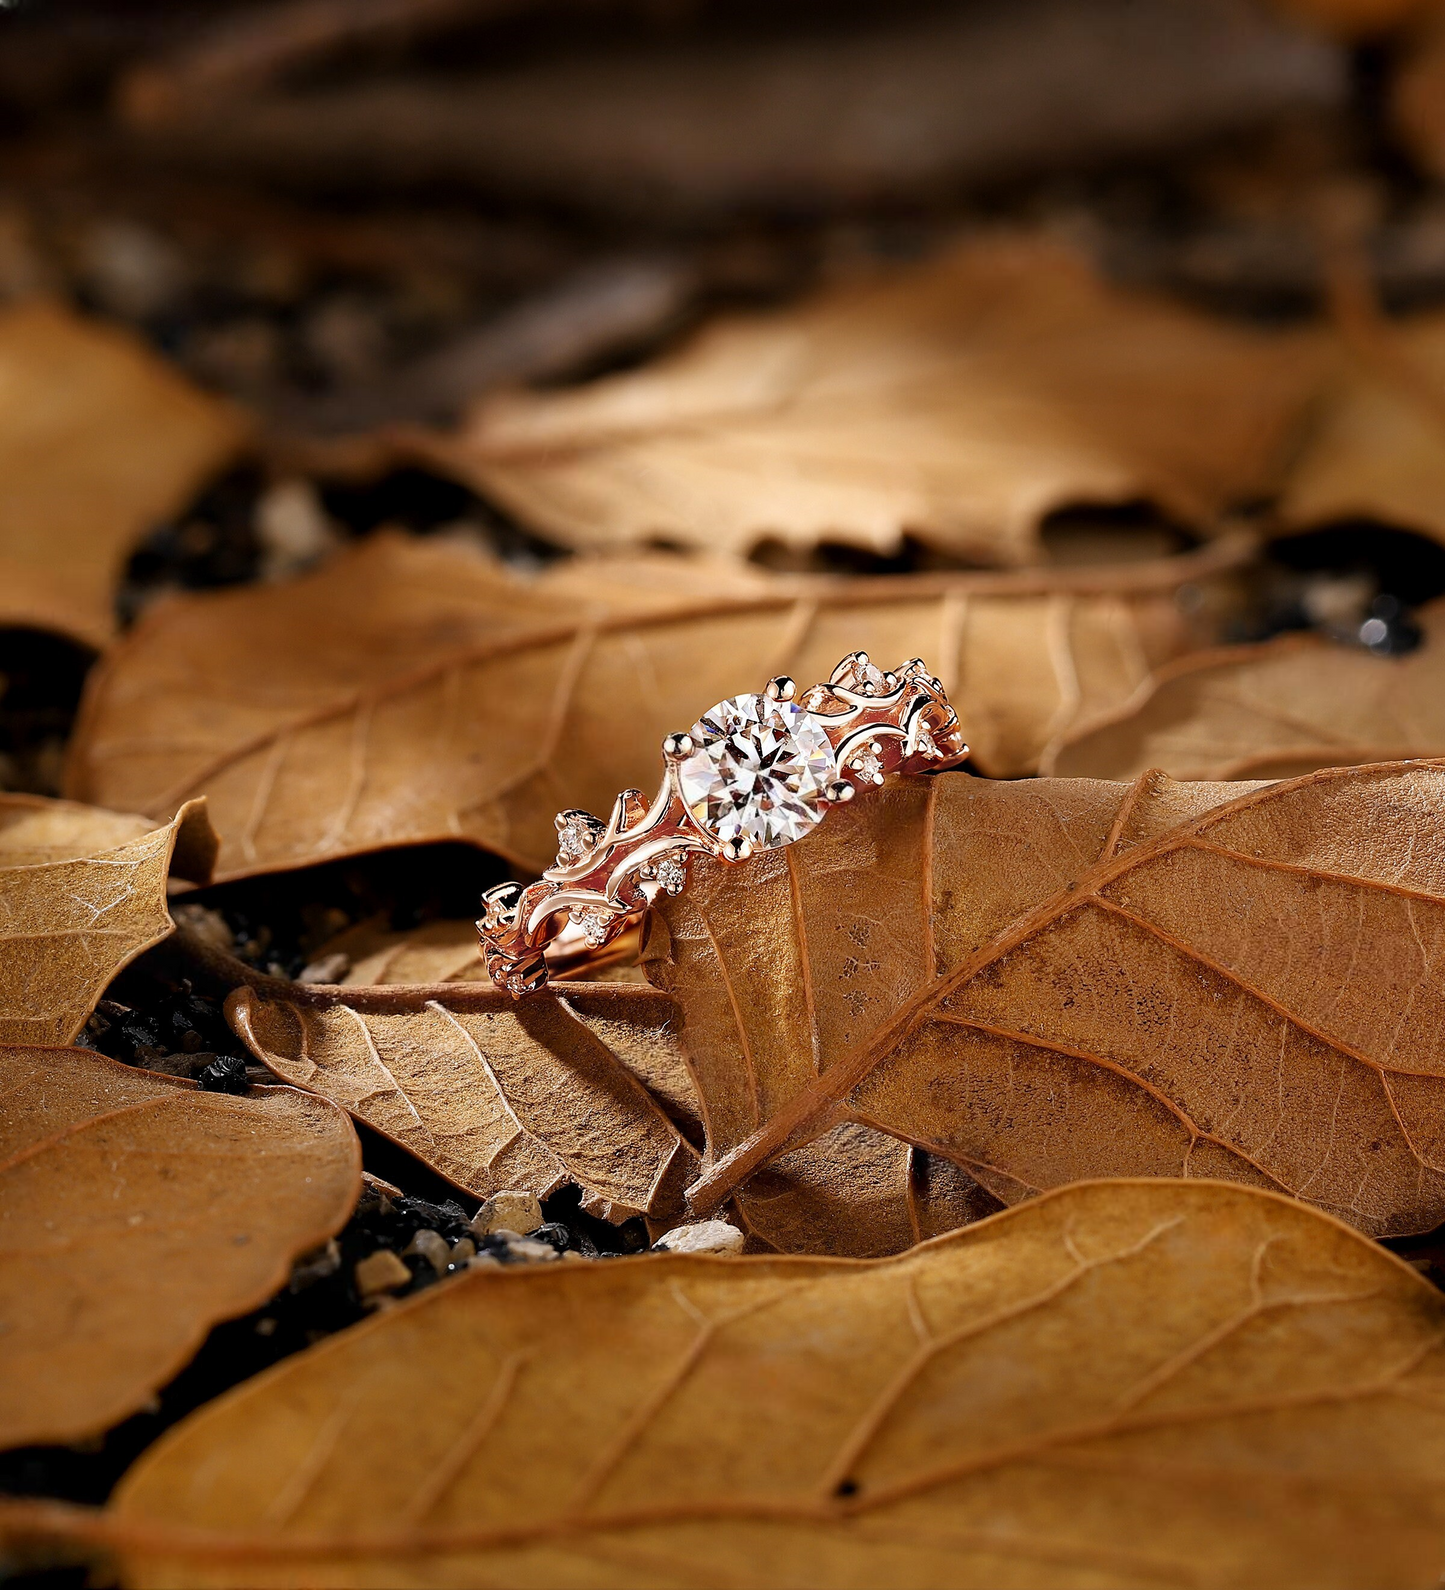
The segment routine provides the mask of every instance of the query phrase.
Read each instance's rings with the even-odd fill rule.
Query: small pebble
[[[233,932],[225,918],[219,911],[194,903],[173,905],[169,910],[176,923],[218,951],[229,955],[234,952],[235,940]]]
[[[82,239],[81,255],[86,285],[104,308],[126,319],[150,317],[172,307],[187,286],[189,269],[185,256],[170,239],[144,223],[127,218],[113,218],[94,223]]]
[[[351,969],[351,958],[343,952],[337,951],[309,964],[299,973],[296,981],[303,984],[316,985],[338,984]]]
[[[412,1280],[411,1272],[398,1256],[389,1249],[381,1249],[355,1264],[354,1275],[357,1292],[364,1299],[382,1293],[394,1291],[409,1285]]]
[[[557,1250],[548,1243],[535,1241],[517,1233],[503,1229],[493,1234],[504,1242],[508,1259],[524,1262],[539,1262],[556,1261],[559,1257]]]
[[[420,1256],[426,1259],[438,1275],[445,1274],[451,1257],[449,1245],[439,1232],[424,1228],[417,1231],[403,1251],[403,1257]]]
[[[264,579],[280,579],[301,571],[338,547],[341,537],[326,515],[315,487],[307,480],[291,479],[272,484],[257,501],[254,524],[263,552],[261,573]],[[335,977],[308,978],[303,972],[300,981],[335,982]],[[349,971],[349,958],[341,954],[345,969]],[[338,958],[331,955],[321,965]]]
[[[745,1240],[743,1232],[725,1221],[713,1220],[678,1227],[664,1234],[653,1246],[653,1251],[686,1254],[737,1255],[742,1253]]]
[[[505,1231],[528,1236],[544,1224],[544,1216],[538,1199],[534,1193],[517,1190],[503,1190],[489,1198],[483,1203],[469,1225],[474,1236],[483,1237]]]
[[[548,1243],[561,1254],[571,1246],[572,1234],[567,1226],[560,1222],[547,1222],[527,1234],[534,1240]]]
[[[474,1257],[477,1251],[476,1246],[470,1237],[460,1239],[452,1245],[449,1256],[451,1265],[456,1266],[464,1265]]]

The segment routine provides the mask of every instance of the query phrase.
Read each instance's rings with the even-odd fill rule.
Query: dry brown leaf
[[[114,632],[113,592],[126,553],[148,528],[183,506],[196,489],[242,449],[249,427],[239,411],[191,386],[133,337],[113,327],[82,320],[55,306],[31,303],[0,315],[0,594],[0,621],[56,629],[92,646],[102,646]]]
[[[1339,520],[1373,519],[1445,540],[1445,314],[1431,313],[1391,322],[1370,323],[1367,344],[1358,346],[1336,381],[1326,390],[1278,505],[1279,519],[1296,532]]]
[[[904,1251],[920,1241],[972,1223],[998,1211],[1004,1205],[961,1166],[871,1128],[848,1120],[784,1155],[756,1175],[735,1195],[729,1212],[749,1236],[748,1251],[869,1259]]]
[[[323,964],[340,954],[350,963],[344,975],[326,980],[350,987],[367,986],[486,981],[487,974],[479,956],[475,921],[443,918],[406,931],[389,931],[382,918],[361,922],[320,946],[312,962]]]
[[[1205,639],[1178,599],[1185,585],[1203,597],[1251,554],[1248,541],[1230,539],[1197,554],[1134,566],[844,580],[781,580],[773,596],[664,603],[652,585],[636,596],[644,611],[608,617],[576,611],[538,629],[515,582],[462,553],[389,541],[365,548],[298,584],[172,601],[142,622],[93,675],[72,750],[67,793],[104,804],[168,815],[180,800],[204,791],[225,841],[218,871],[228,877],[280,869],[396,844],[463,838],[536,870],[555,856],[554,813],[576,805],[606,813],[619,790],[656,780],[660,741],[714,702],[785,670],[808,682],[828,677],[839,657],[859,647],[891,660],[922,654],[952,692],[981,770],[1001,776],[1033,771],[1044,745],[1071,725],[1127,701],[1156,666]],[[601,581],[605,603],[626,583]]]
[[[303,718],[352,692],[379,684],[507,632],[556,620],[551,599],[529,599],[527,588],[497,564],[453,544],[424,542],[384,531],[329,560],[320,570],[294,580],[177,598],[147,612],[124,643],[126,658],[145,657],[140,675],[125,660],[103,680],[102,698],[135,732],[110,753],[145,768],[154,757],[165,772],[178,752],[202,764],[292,718]]]
[[[615,1221],[642,1212],[658,1232],[681,1216],[681,1190],[698,1169],[692,1142],[702,1140],[697,1098],[675,1005],[651,988],[560,984],[544,999],[517,1005],[488,987],[312,989],[268,1004],[257,990],[233,996],[229,1009],[235,1030],[281,1079],[323,1094],[405,1147],[459,1186],[482,1197],[502,1186],[524,1186],[544,1197],[567,1181],[577,1183],[592,1211]],[[967,1172],[878,1132],[850,1123],[785,1157],[742,1192],[733,1213],[750,1238],[750,1250],[876,1257],[985,1216],[1000,1206]],[[435,970],[429,947],[403,948],[402,972]],[[478,965],[474,925],[466,953]]]
[[[1155,766],[1180,779],[1281,778],[1328,767],[1445,755],[1445,604],[1435,603],[1420,613],[1425,642],[1419,650],[1400,658],[1381,658],[1316,637],[1292,636],[1257,645],[1201,653],[1166,666],[1117,714],[1074,735],[1051,756],[1048,772],[1067,777],[1132,778]]]
[[[766,538],[806,546],[826,539],[892,553],[907,533],[984,563],[1037,562],[1039,522],[1060,506],[1150,498],[1174,514],[1206,526],[1222,507],[1272,485],[1291,431],[1331,359],[1321,338],[1248,331],[1103,284],[1075,254],[1036,239],[996,239],[970,244],[936,261],[866,284],[835,289],[797,309],[718,322],[671,359],[570,392],[496,397],[483,405],[457,437],[430,445],[428,454],[539,529],[576,547],[608,546],[659,539],[740,553]]]
[[[850,1118],[955,1161],[1008,1204],[1063,1182],[1103,1175],[1217,1176],[1294,1194],[1379,1235],[1428,1230],[1445,1220],[1445,1004],[1437,968],[1445,945],[1445,762],[1331,770],[1276,785],[1177,783],[1153,774],[1130,785],[1066,779],[994,784],[957,775],[903,781],[834,814],[809,840],[732,869],[696,862],[688,892],[665,906],[672,960],[651,965],[676,991],[702,1102],[711,1168],[688,1197],[708,1208],[778,1156]]]
[[[82,1049],[2,1047],[0,1056],[0,1315],[6,1372],[0,1378],[0,1446],[79,1440],[103,1430],[139,1407],[188,1360],[212,1325],[262,1303],[285,1279],[292,1261],[344,1225],[360,1192],[360,1147],[345,1115],[324,1101],[289,1089],[270,1089],[242,1098],[201,1091],[187,1081],[140,1071]]]
[[[693,1108],[672,1002],[649,987],[562,988],[519,1006],[498,990],[450,986],[333,990],[298,987],[289,1001],[267,1001],[249,988],[233,993],[226,1010],[237,1033],[279,1078],[328,1097],[479,1198],[504,1188],[524,1188],[544,1196],[570,1181],[579,1185],[592,1212],[616,1221],[641,1213],[660,1219],[679,1212],[683,1188],[696,1172],[697,1156],[657,1100],[685,1119]]]
[[[1445,1471],[1439,1409],[1445,1394],[1445,1301],[1406,1265],[1341,1225],[1289,1200],[1219,1184],[1116,1182],[1068,1188],[898,1258],[879,1262],[667,1257],[468,1275],[300,1355],[200,1410],[139,1459],[104,1515],[20,1502],[0,1516],[11,1538],[80,1538],[117,1553],[131,1590],[322,1583],[333,1586],[920,1586],[1154,1590],[1163,1583],[1223,1590],[1417,1590],[1438,1574]]]
[[[174,930],[166,905],[168,878],[172,875],[206,883],[218,848],[202,801],[186,802],[169,823],[157,828],[144,818],[31,796],[0,793],[0,932],[6,944],[0,959],[0,1044],[68,1044],[80,1031],[111,979],[125,966]]]

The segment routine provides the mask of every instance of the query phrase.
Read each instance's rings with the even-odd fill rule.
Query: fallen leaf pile
[[[940,233],[805,220],[804,189],[842,203],[843,176],[795,182],[786,249],[766,225],[594,258],[560,220],[437,217],[438,252],[384,218],[266,211],[266,237],[325,235],[304,276],[256,242],[198,265],[207,208],[250,238],[236,195],[175,188],[175,258],[122,230],[65,233],[76,264],[0,315],[0,1565],[74,1567],[128,1587],[339,1585],[1249,1587],[1428,1590],[1445,1557],[1445,317],[1398,285],[1445,251],[1415,190],[1350,187],[1331,140],[1295,127],[1250,165],[1220,150],[1171,168],[1181,215],[1207,191],[1229,216],[1173,274],[1091,196],[1026,224],[1005,199]],[[481,891],[552,865],[562,813],[657,790],[662,742],[718,702],[785,674],[803,690],[860,647],[884,670],[921,656],[958,711],[968,762],[835,799],[814,832],[731,865],[699,852],[605,954],[562,959],[549,986],[517,999],[492,984],[476,947]],[[290,117],[364,106],[347,53],[451,33],[457,0],[332,9],[305,1],[247,13],[117,77],[130,137],[284,140]],[[1219,0],[1218,26],[1263,28],[1321,108],[1346,95],[1344,46],[1372,64],[1420,186],[1439,159],[1440,8],[1394,0],[1281,0],[1274,18]],[[413,396],[434,360],[469,403],[349,436],[311,434],[294,416],[372,412],[409,360]],[[586,271],[667,282],[666,311],[601,310]],[[403,261],[409,297],[328,286],[356,259]],[[229,357],[257,373],[251,412],[201,386]],[[0,206],[0,298],[24,263],[25,229]],[[1240,301],[1177,290],[1225,258]],[[189,285],[109,324],[168,271]],[[426,326],[487,312],[428,354]],[[463,76],[427,112],[468,117]],[[337,88],[271,88],[301,66]],[[506,271],[552,296],[508,298]],[[504,391],[499,370],[549,381]]]
[[[544,1197],[569,1181],[579,1185],[604,1219],[680,1213],[683,1188],[696,1172],[696,1155],[646,1087],[685,1109],[689,1084],[674,1032],[671,1002],[641,988],[594,989],[575,999],[549,994],[519,1006],[490,986],[469,996],[457,991],[424,999],[425,990],[359,991],[335,999],[300,991],[288,1004],[262,1002],[247,988],[233,996],[229,1013],[238,1032],[279,1078],[328,1097],[401,1144],[478,1198],[505,1188],[524,1188]]]
[[[1439,936],[1445,925],[1445,764],[1419,763],[1343,769],[1276,784],[1181,784],[1151,773],[1129,784],[1063,779],[1032,782],[916,781],[851,807],[804,845],[759,858],[743,889],[719,863],[700,869],[694,888],[665,908],[672,954],[659,970],[681,1001],[714,1163],[690,1196],[702,1207],[736,1189],[747,1210],[750,1173],[846,1117],[957,1161],[1004,1203],[1092,1174],[1216,1177],[1293,1193],[1377,1235],[1431,1230],[1445,1220],[1445,1010],[1438,991]]]
[[[532,869],[548,865],[556,850],[552,814],[568,804],[606,811],[618,790],[653,779],[662,738],[749,677],[790,671],[801,681],[826,678],[840,655],[861,644],[883,657],[923,652],[957,699],[972,704],[968,728],[980,768],[1003,777],[1033,772],[1045,747],[1071,726],[1124,703],[1158,665],[1186,650],[1202,628],[1181,611],[1176,595],[1187,585],[1201,601],[1246,555],[1238,540],[1198,554],[1133,567],[927,576],[855,582],[793,580],[767,595],[709,594],[707,579],[622,605],[615,578],[591,586],[594,602],[582,605],[583,580],[527,586],[463,553],[381,538],[293,585],[250,589],[167,604],[108,656],[93,677],[66,778],[72,797],[168,817],[181,801],[205,794],[223,842],[217,875],[232,878],[405,843],[464,838]],[[1007,672],[996,667],[1002,652],[1020,660]]]
[[[1426,1583],[1439,1566],[1444,1303],[1424,1280],[1347,1229],[1281,1197],[1219,1186],[1135,1181],[1076,1186],[890,1261],[654,1259],[469,1278],[315,1350],[197,1414],[135,1467],[105,1514],[84,1524],[137,1586],[336,1584],[970,1584],[1065,1585]],[[82,1521],[18,1503],[9,1528],[42,1535]]]

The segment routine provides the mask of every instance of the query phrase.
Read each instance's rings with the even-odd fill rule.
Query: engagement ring
[[[686,884],[691,853],[702,852],[733,864],[804,838],[830,809],[895,772],[924,773],[955,766],[969,753],[943,687],[916,658],[892,673],[878,669],[862,651],[840,661],[826,685],[815,685],[798,698],[793,679],[775,677],[761,694],[737,696],[715,704],[688,732],[671,734],[663,741],[664,777],[650,806],[637,788],[619,794],[607,822],[579,809],[557,815],[558,858],[536,884],[505,883],[485,892],[478,930],[485,967],[498,985],[516,996],[543,987],[552,971],[582,956],[595,958],[641,920],[658,893],[679,894]]]

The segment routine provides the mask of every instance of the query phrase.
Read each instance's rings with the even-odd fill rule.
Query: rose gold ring
[[[662,745],[664,772],[661,788],[650,806],[637,788],[621,792],[606,823],[586,811],[568,810],[557,815],[557,862],[529,887],[511,881],[486,891],[478,927],[481,955],[493,980],[516,997],[544,986],[550,976],[586,959],[596,965],[608,947],[639,924],[657,893],[680,894],[686,883],[690,856],[697,851],[736,865],[761,850],[779,848],[804,838],[830,809],[895,772],[929,773],[958,765],[969,752],[942,686],[916,657],[894,673],[882,671],[861,651],[842,659],[828,681],[797,696],[793,679],[775,677],[760,695],[739,695],[714,705],[688,732],[668,735]]]

